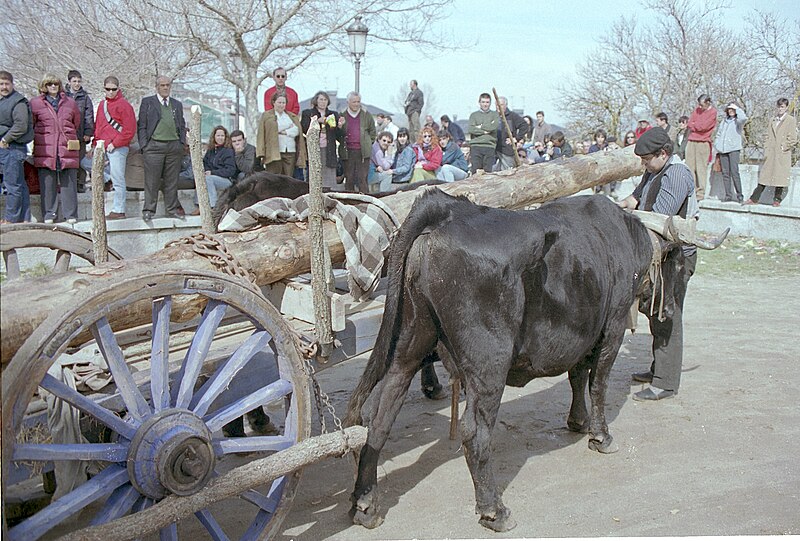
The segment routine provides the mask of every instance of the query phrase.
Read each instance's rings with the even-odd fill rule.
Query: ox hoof
[[[509,531],[516,527],[516,521],[511,516],[510,510],[506,509],[503,509],[498,515],[493,518],[487,517],[482,517],[479,521],[480,524],[485,527],[496,532],[502,532]]]
[[[614,442],[613,438],[609,435],[606,439],[602,441],[595,439],[590,439],[588,445],[591,450],[597,451],[604,454],[610,454],[615,453],[620,450],[618,444]]]
[[[588,421],[583,421],[585,422],[580,423],[569,418],[567,424],[569,430],[575,432],[585,434],[589,432],[590,425]]]
[[[365,512],[354,508],[353,513],[352,520],[354,524],[363,526],[368,529],[375,529],[383,523],[383,518],[376,513],[369,510]]]
[[[436,386],[425,386],[421,389],[426,398],[433,400],[440,400],[444,399],[448,397],[448,393],[444,391],[444,386],[438,385]]]
[[[350,513],[354,524],[363,526],[369,529],[373,529],[379,526],[383,523],[383,518],[379,516],[377,503],[374,499],[371,491],[354,502]]]

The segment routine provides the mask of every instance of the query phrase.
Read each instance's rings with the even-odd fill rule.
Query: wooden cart
[[[7,280],[2,290],[2,452],[3,538],[17,540],[52,538],[55,531],[76,539],[136,539],[158,534],[163,539],[209,536],[213,539],[267,539],[277,533],[294,496],[303,464],[364,444],[365,430],[311,438],[312,400],[321,396],[314,392],[313,372],[320,367],[307,357],[306,344],[255,284],[240,275],[249,273],[260,286],[309,271],[307,232],[293,225],[271,225],[246,234],[222,234],[226,253],[233,257],[240,274],[220,272],[220,264],[200,255],[188,244],[176,244],[145,258],[119,261],[35,279]],[[633,176],[640,170],[639,160],[630,151],[621,151],[613,156],[576,158],[558,166],[533,166],[508,174],[487,175],[442,187],[451,194],[464,194],[479,203],[517,209],[600,184]],[[89,470],[89,480],[70,488],[59,482],[57,500],[43,496],[43,505],[19,522],[10,520],[11,503],[25,484],[37,483],[56,461]],[[227,438],[224,425],[262,406],[273,424],[269,433]],[[94,391],[90,382],[62,377],[66,370],[90,361],[106,366],[113,380]],[[406,215],[416,194],[407,191],[384,199],[401,221]],[[325,239],[334,262],[343,260],[343,252],[331,225]],[[71,419],[79,426],[71,444],[50,435],[70,432],[54,422]],[[61,405],[62,416],[54,420],[51,410],[49,429],[47,402]],[[233,520],[219,510],[233,499],[237,507]]]

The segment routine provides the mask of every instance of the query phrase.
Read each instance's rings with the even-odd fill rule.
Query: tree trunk
[[[0,359],[4,366],[35,328],[58,306],[69,306],[83,290],[109,286],[127,277],[147,272],[156,273],[189,269],[215,271],[209,260],[194,253],[188,244],[166,248],[148,256],[55,275],[37,278],[34,287],[28,279],[10,281],[2,286],[2,310],[0,314]],[[594,186],[625,179],[642,173],[640,159],[633,154],[632,147],[607,153],[598,153],[545,164],[526,166],[500,173],[479,175],[463,181],[437,186],[451,195],[464,195],[478,204],[509,209],[519,209],[572,194]],[[307,272],[311,269],[308,231],[291,223],[265,226],[242,233],[222,233],[226,246],[245,268],[254,274],[259,285],[264,285]],[[401,222],[405,219],[419,191],[415,189],[382,198]],[[326,221],[324,236],[332,262],[344,261],[344,251],[333,223]],[[139,325],[146,323],[151,316],[148,311]],[[125,318],[131,325],[138,316]]]

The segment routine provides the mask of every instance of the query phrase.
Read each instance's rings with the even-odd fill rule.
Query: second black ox
[[[503,503],[493,472],[490,441],[505,385],[523,386],[534,378],[554,376],[568,372],[573,396],[567,424],[571,430],[590,433],[589,448],[606,453],[618,450],[607,429],[604,408],[608,377],[624,336],[627,314],[644,281],[653,251],[646,229],[637,219],[604,197],[584,196],[561,199],[531,211],[511,211],[475,205],[463,197],[454,197],[433,189],[418,199],[391,245],[389,260],[389,286],[384,314],[376,345],[348,406],[348,424],[360,423],[363,415],[369,426],[368,439],[361,452],[353,499],[353,522],[372,528],[381,524],[376,491],[378,459],[413,377],[429,354],[438,353],[450,373],[461,379],[466,392],[466,407],[460,426],[465,456],[473,480],[480,523],[491,530],[507,531],[516,525]],[[584,396],[588,381],[592,412],[588,414]],[[366,402],[373,388],[377,396]]]

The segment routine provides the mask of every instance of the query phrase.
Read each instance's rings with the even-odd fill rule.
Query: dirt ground
[[[415,382],[380,458],[379,487],[384,524],[373,531],[351,524],[348,514],[355,471],[352,458],[332,460],[307,468],[279,540],[307,541],[328,540],[359,540],[640,536],[695,536],[800,534],[800,390],[798,330],[800,323],[800,253],[778,249],[778,258],[762,251],[761,263],[728,272],[724,261],[747,263],[753,251],[721,253],[714,261],[701,258],[698,271],[689,284],[685,315],[685,350],[681,391],[674,399],[651,403],[634,402],[629,396],[642,386],[632,385],[629,374],[649,367],[651,339],[644,316],[640,316],[638,332],[627,335],[612,373],[606,409],[610,431],[621,447],[617,454],[604,455],[588,450],[587,437],[569,432],[565,427],[571,392],[566,377],[539,379],[522,389],[507,387],[492,441],[497,477],[504,490],[504,500],[519,525],[510,532],[498,535],[480,526],[474,513],[474,492],[459,442],[448,440],[449,401],[432,402],[424,398]],[[320,381],[341,414],[367,359],[363,356],[320,373]]]

